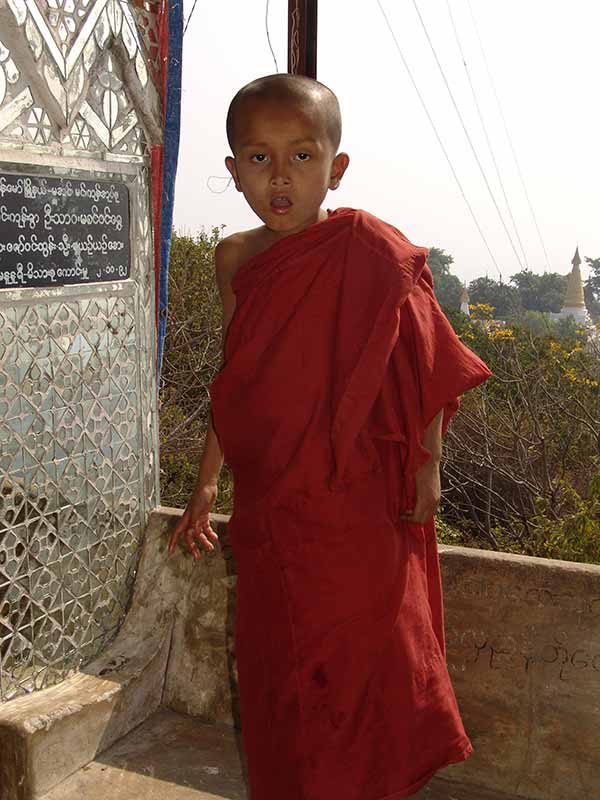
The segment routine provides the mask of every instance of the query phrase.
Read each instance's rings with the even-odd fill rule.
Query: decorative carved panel
[[[88,663],[116,635],[128,605],[142,534],[149,512],[158,502],[155,297],[150,198],[149,145],[160,142],[162,122],[157,80],[159,64],[156,5],[141,0],[137,6],[118,0],[0,0],[0,173],[127,183],[130,206],[130,278],[84,285],[0,289],[0,701],[53,684]],[[0,213],[4,201],[0,184]]]

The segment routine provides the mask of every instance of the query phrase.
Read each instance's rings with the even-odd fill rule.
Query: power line
[[[506,134],[520,179],[538,235],[544,254],[546,260],[547,268],[550,269],[550,262],[542,235],[524,179],[517,155],[512,140],[497,90],[491,72],[476,20],[473,11],[470,0],[467,0],[472,21],[475,29],[486,68],[489,80],[493,90]]]
[[[518,241],[525,265],[529,264],[524,248],[501,175],[499,167],[481,109],[460,39],[451,6],[450,0],[446,0],[449,14],[454,34],[469,83],[475,105],[493,163],[515,234]]]
[[[482,240],[495,267],[501,278],[501,271],[488,242],[465,192],[463,187],[430,113],[400,46],[396,36],[380,0],[376,0],[382,15],[394,42],[399,55],[431,126],[448,164],[458,187]]]
[[[187,29],[197,4],[198,0],[194,0],[193,6],[191,11],[188,17],[182,36],[185,36]]]
[[[413,0],[413,3],[433,55],[453,104],[462,126],[464,132],[491,198],[520,267],[523,269],[523,265],[512,238],[483,168],[453,94],[440,61],[438,57],[421,14],[416,0]]]
[[[279,69],[277,61],[272,45],[270,37],[268,17],[269,17],[269,4],[270,0],[266,0],[265,19],[265,26],[267,39],[268,43],[275,65],[277,74],[279,73]]]

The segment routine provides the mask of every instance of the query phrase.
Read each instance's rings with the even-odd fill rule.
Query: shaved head
[[[276,102],[297,107],[301,110],[317,117],[323,125],[333,149],[337,152],[341,137],[341,115],[338,100],[334,93],[322,83],[304,76],[289,74],[276,74],[256,79],[240,89],[232,100],[228,110],[226,126],[227,136],[230,147],[235,152],[236,139],[246,103],[252,99]]]

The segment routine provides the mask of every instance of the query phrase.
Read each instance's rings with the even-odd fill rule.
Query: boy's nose
[[[270,183],[273,188],[277,188],[283,186],[289,185],[290,179],[285,174],[280,171],[275,171],[272,176]]]
[[[273,158],[271,173],[271,179],[270,183],[272,188],[277,188],[288,185],[290,181],[288,173],[289,166],[287,163],[286,159]]]

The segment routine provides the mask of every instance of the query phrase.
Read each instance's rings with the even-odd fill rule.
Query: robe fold
[[[426,249],[412,245],[398,230],[364,211],[343,208],[299,233],[288,236],[243,264],[232,279],[237,306],[226,336],[224,365],[211,386],[213,424],[234,479],[234,506],[228,531],[237,569],[236,649],[242,730],[252,800],[394,800],[414,794],[442,766],[465,759],[472,748],[461,721],[445,662],[441,584],[434,525],[406,524],[399,515],[415,501],[414,474],[430,455],[422,444],[425,428],[443,408],[445,429],[463,393],[491,375],[484,363],[459,340],[435,300]]]

